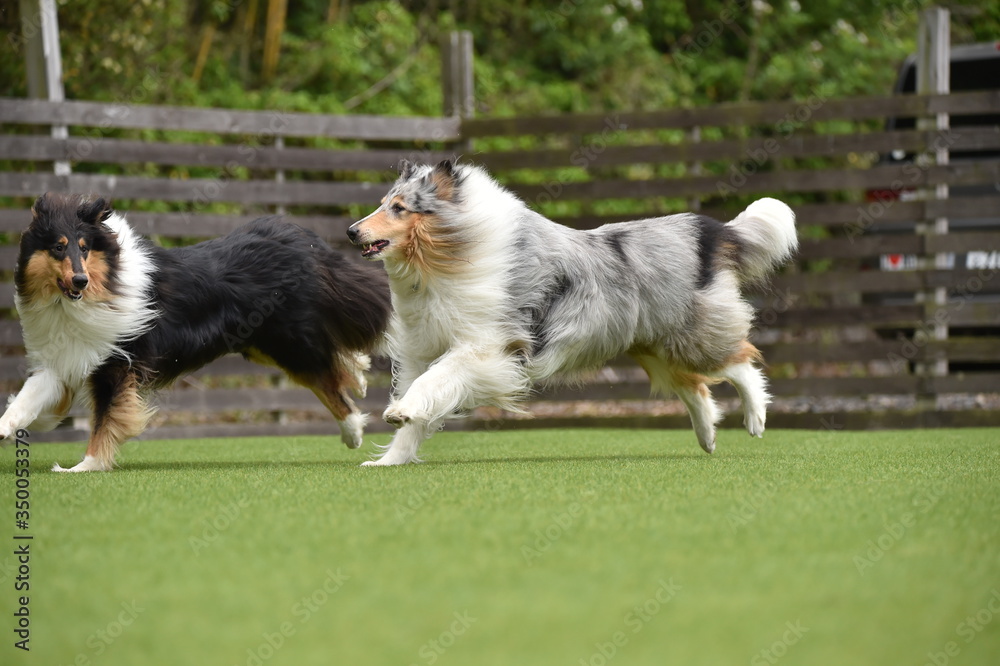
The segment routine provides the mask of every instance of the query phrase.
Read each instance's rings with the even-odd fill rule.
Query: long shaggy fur
[[[389,290],[383,272],[348,262],[312,232],[274,218],[260,218],[221,238],[174,250],[161,249],[135,233],[105,200],[49,193],[34,203],[32,222],[22,235],[15,277],[15,301],[22,323],[29,370],[28,380],[0,419],[0,438],[7,438],[21,428],[48,430],[59,424],[76,401],[93,409],[91,438],[83,461],[67,471],[109,470],[120,443],[143,432],[153,412],[147,401],[151,392],[229,352],[237,352],[256,362],[280,367],[296,382],[311,389],[341,424],[342,440],[352,448],[360,446],[365,417],[355,406],[350,394],[364,395],[369,350],[380,343],[389,319]]]
[[[419,444],[441,427],[445,419],[483,404],[515,409],[534,383],[598,367],[621,353],[632,355],[649,374],[654,391],[675,393],[686,403],[701,447],[712,452],[719,413],[707,387],[720,380],[734,383],[743,398],[746,425],[751,435],[762,435],[768,398],[765,379],[755,364],[760,354],[747,340],[754,311],[739,291],[743,285],[762,279],[791,257],[797,247],[793,212],[775,199],[760,199],[729,224],[692,213],[605,226],[582,232],[555,223],[532,211],[479,168],[445,162],[434,167],[403,164],[399,178],[376,211],[350,228],[347,234],[366,258],[385,262],[395,311],[390,324],[389,351],[397,366],[393,398],[383,418],[400,428],[382,457],[370,464],[401,464],[416,460]]]

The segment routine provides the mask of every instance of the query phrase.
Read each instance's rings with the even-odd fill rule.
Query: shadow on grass
[[[665,454],[626,454],[562,456],[540,456],[526,457],[429,460],[405,467],[416,468],[438,468],[486,465],[533,465],[571,463],[626,463],[664,461],[689,462],[710,461],[710,456],[695,453],[687,454],[669,453]],[[354,461],[309,460],[293,461],[286,460],[274,461],[258,460],[250,461],[228,460],[210,461],[147,461],[125,462],[114,469],[118,472],[210,471],[216,470],[313,469],[358,469],[365,458]],[[38,473],[53,473],[49,468]]]

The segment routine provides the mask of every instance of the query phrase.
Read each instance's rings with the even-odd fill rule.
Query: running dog
[[[376,211],[349,227],[348,237],[365,258],[382,261],[388,275],[394,310],[388,330],[389,352],[395,363],[393,397],[382,418],[399,429],[381,457],[367,465],[394,465],[417,461],[418,447],[450,417],[484,404],[515,411],[535,382],[592,369],[625,352],[648,373],[653,391],[677,393],[687,408],[700,446],[712,453],[720,414],[708,386],[726,380],[737,387],[744,407],[744,423],[751,436],[762,436],[769,399],[759,351],[747,340],[754,314],[740,289],[765,278],[793,255],[798,245],[793,212],[785,203],[766,197],[755,202],[728,224],[693,213],[607,225],[588,231],[571,230],[534,212],[480,168],[446,161],[434,166],[401,163],[401,174]]]
[[[105,199],[48,193],[37,200],[32,209],[32,221],[22,235],[15,275],[15,304],[21,319],[29,377],[0,419],[0,438],[10,438],[20,429],[47,431],[59,424],[76,401],[92,408],[91,436],[82,462],[66,470],[57,464],[55,471],[104,471],[112,469],[119,445],[144,431],[154,410],[147,401],[152,392],[230,352],[238,352],[253,361],[282,368],[293,381],[312,390],[340,423],[342,441],[351,449],[360,446],[367,416],[359,412],[350,394],[364,395],[369,350],[380,343],[389,319],[390,299],[384,272],[347,261],[314,233],[274,217],[257,219],[223,237],[182,248],[164,249],[137,235]]]

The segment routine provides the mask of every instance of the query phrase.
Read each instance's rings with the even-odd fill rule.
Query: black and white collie
[[[675,392],[687,407],[701,448],[714,451],[719,413],[708,386],[723,380],[736,385],[744,406],[746,428],[752,436],[762,436],[769,399],[757,349],[748,340],[754,310],[741,294],[741,287],[764,278],[793,254],[798,245],[792,210],[777,199],[760,199],[727,224],[693,213],[603,226],[591,231],[572,230],[534,212],[480,168],[443,162],[434,167],[402,164],[401,175],[375,212],[350,227],[348,236],[366,258],[385,262],[394,308],[388,335],[389,351],[397,366],[392,400],[383,417],[399,429],[382,457],[365,464],[392,465],[416,461],[419,444],[440,428],[446,418],[485,404],[514,411],[535,382],[596,367],[623,353],[632,356],[648,374],[654,391]]]
[[[39,198],[32,208],[33,220],[22,235],[15,277],[15,303],[21,319],[30,377],[0,419],[0,437],[7,438],[21,428],[47,430],[56,427],[76,400],[93,408],[92,427],[85,458],[67,471],[111,470],[119,445],[144,431],[154,411],[146,401],[151,392],[231,351],[241,353],[250,360],[280,367],[294,381],[312,390],[340,423],[342,440],[352,449],[360,445],[366,416],[358,411],[349,393],[364,395],[368,351],[381,340],[389,317],[389,292],[383,272],[345,260],[314,233],[276,218],[260,218],[223,237],[184,248],[166,250],[137,235],[105,200],[49,193]]]

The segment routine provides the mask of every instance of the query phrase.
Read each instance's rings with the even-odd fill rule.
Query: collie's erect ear
[[[101,197],[91,201],[85,201],[81,203],[77,211],[77,215],[79,219],[86,223],[95,225],[108,219],[111,215],[113,211],[111,202]]]
[[[51,193],[45,193],[37,198],[31,208],[33,221],[47,216],[50,212]]]
[[[409,178],[412,174],[414,169],[413,163],[405,159],[401,159],[398,165],[399,177],[405,179]]]
[[[448,159],[437,164],[431,173],[431,181],[435,184],[437,198],[446,201],[452,201],[454,197],[456,173],[453,162]]]

